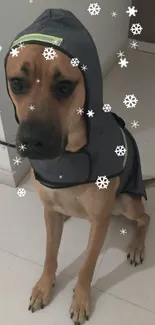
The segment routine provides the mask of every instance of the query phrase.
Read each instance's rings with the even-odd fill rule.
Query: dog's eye
[[[19,94],[23,94],[27,89],[27,85],[25,81],[21,78],[13,78],[11,79],[10,80],[10,86],[13,92],[18,95]]]
[[[67,98],[66,99],[71,96],[74,90],[76,85],[75,84],[74,82],[67,80],[59,82],[56,86],[55,84],[54,91],[57,98],[58,99],[63,99]]]

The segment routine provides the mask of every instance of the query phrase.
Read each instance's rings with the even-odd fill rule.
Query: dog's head
[[[70,62],[71,60],[68,56],[55,49],[56,58],[52,60],[46,60],[43,54],[45,46],[41,45],[27,44],[24,48],[20,50],[20,55],[13,57],[10,53],[7,59],[6,72],[9,94],[16,108],[16,112],[19,122],[19,126],[16,139],[16,144],[18,152],[24,157],[39,159],[57,158],[64,149],[73,152],[78,150],[86,144],[86,133],[85,122],[83,116],[77,113],[77,109],[85,107],[85,85],[83,75],[78,67],[73,67]],[[26,150],[23,151],[19,149],[21,144],[26,146]]]

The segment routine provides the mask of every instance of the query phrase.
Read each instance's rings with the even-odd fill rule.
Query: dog
[[[18,153],[23,157],[27,157],[36,163],[47,159],[54,161],[66,152],[71,153],[79,153],[81,149],[86,147],[88,141],[86,120],[83,114],[77,114],[77,109],[85,106],[87,94],[83,73],[77,66],[73,67],[70,63],[71,59],[66,53],[61,51],[56,45],[55,49],[56,59],[46,60],[43,54],[45,48],[44,44],[39,43],[39,35],[36,41],[27,38],[24,47],[18,47],[16,52],[9,52],[6,62],[6,75],[8,92],[15,108],[15,112],[19,125],[16,140]],[[87,219],[90,223],[90,233],[84,263],[79,272],[77,283],[74,290],[70,311],[71,317],[75,325],[80,325],[90,318],[91,310],[91,284],[97,260],[104,242],[112,215],[123,215],[128,219],[136,221],[136,232],[127,254],[130,263],[136,266],[143,262],[144,256],[145,241],[150,219],[149,215],[145,212],[142,200],[142,195],[134,195],[122,192],[116,195],[121,185],[121,178],[120,174],[110,177],[106,189],[98,188],[94,182],[85,183],[73,186],[55,187],[48,187],[45,182],[41,182],[32,166],[31,175],[40,198],[43,202],[47,241],[46,242],[46,255],[43,272],[33,289],[30,301],[29,310],[33,312],[44,307],[50,302],[56,278],[57,259],[64,222],[64,215]],[[67,14],[65,10],[47,11],[42,17],[45,27],[45,16],[49,15],[51,19],[55,13],[57,20],[60,13],[59,21],[63,20],[62,14]],[[26,151],[19,151],[20,143],[25,144]],[[18,56],[9,53],[16,53],[20,51]],[[42,20],[38,19],[37,24]]]

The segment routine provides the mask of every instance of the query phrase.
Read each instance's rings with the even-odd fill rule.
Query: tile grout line
[[[155,311],[153,311],[144,307],[137,305],[137,304],[122,298],[117,296],[117,295],[112,294],[107,291],[103,291],[94,286],[94,288],[101,292],[105,294],[107,294],[116,298],[130,304],[139,308],[147,311],[153,314],[155,314]]]

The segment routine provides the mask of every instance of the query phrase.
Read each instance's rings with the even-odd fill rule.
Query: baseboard
[[[22,180],[30,170],[30,164],[26,158],[21,165],[17,168],[17,170],[12,173],[7,171],[3,169],[0,169],[0,183],[13,187],[17,187],[20,183]]]
[[[151,54],[155,53],[155,44],[153,43],[138,41],[137,40],[138,45],[137,50],[142,52],[153,53]],[[133,40],[131,39],[129,39],[129,43],[133,42]]]

